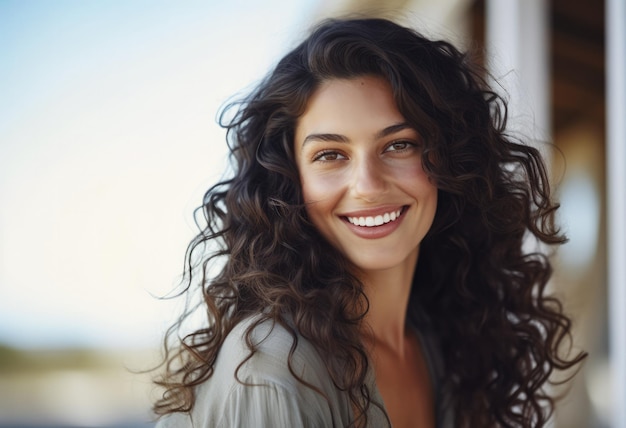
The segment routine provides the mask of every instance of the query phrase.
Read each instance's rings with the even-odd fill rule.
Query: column
[[[607,162],[607,227],[608,257],[609,358],[611,366],[612,392],[612,428],[626,428],[626,225],[626,87],[625,83],[626,73],[626,3],[622,0],[607,0],[605,4],[606,10],[606,70],[607,144],[606,148]]]

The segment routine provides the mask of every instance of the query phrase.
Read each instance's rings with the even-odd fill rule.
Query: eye
[[[323,151],[318,153],[314,156],[313,161],[327,162],[332,161],[343,159],[345,159],[345,156],[335,151]]]
[[[401,152],[417,147],[417,144],[413,142],[406,140],[397,140],[399,141],[394,141],[388,145],[385,149],[385,152]]]

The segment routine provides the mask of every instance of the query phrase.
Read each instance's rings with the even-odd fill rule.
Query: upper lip
[[[384,206],[376,207],[347,212],[339,214],[342,217],[374,217],[378,215],[382,215],[403,209],[406,205],[386,205]]]

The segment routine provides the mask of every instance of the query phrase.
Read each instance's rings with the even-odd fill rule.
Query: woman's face
[[[349,79],[333,79],[325,82],[314,92],[296,126],[295,141],[295,153],[308,215],[320,233],[362,271],[389,269],[399,266],[414,267],[417,258],[419,245],[432,224],[437,204],[437,189],[429,179],[421,166],[421,139],[415,129],[411,128],[398,110],[389,85],[384,79],[371,76]]]

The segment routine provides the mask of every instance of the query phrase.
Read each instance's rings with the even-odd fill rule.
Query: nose
[[[370,157],[364,157],[363,159],[357,160],[353,160],[352,190],[355,197],[370,202],[376,201],[381,195],[385,193],[387,187],[387,183],[385,177],[384,168],[377,159],[373,159]]]

